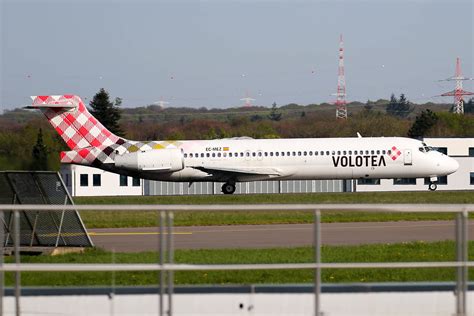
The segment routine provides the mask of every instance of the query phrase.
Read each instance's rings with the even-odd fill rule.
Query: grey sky
[[[414,102],[451,100],[432,97],[453,88],[453,83],[440,83],[435,81],[454,75],[455,57],[461,57],[464,74],[473,76],[473,0],[397,1],[202,1],[35,1],[1,0],[1,109],[8,109],[29,103],[29,95],[74,93],[88,99],[103,86],[113,95],[123,97],[125,106],[147,105],[164,98],[173,106],[191,106],[226,107],[239,105],[247,92],[256,99],[256,105],[270,106],[274,101],[281,105],[293,102],[303,104],[334,101],[337,79],[338,36],[344,33],[347,92],[349,101],[386,98],[392,93],[405,93]],[[464,88],[473,90],[473,82],[467,82]]]

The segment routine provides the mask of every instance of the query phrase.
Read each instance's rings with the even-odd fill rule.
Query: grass
[[[433,261],[455,261],[455,243],[450,241],[429,243],[419,242],[406,243],[350,246],[322,246],[322,262],[410,262]],[[313,261],[314,253],[312,247],[299,247],[297,248],[247,249],[180,250],[176,250],[175,255],[176,262],[181,263],[206,264],[271,263],[305,263]],[[264,284],[307,283],[313,281],[314,272],[310,270],[260,270],[256,271],[188,271],[175,273],[175,283],[182,285],[205,284]],[[455,270],[451,268],[430,268],[428,269],[327,269],[322,271],[323,282],[336,283],[363,282],[445,281],[455,281]],[[152,252],[136,253],[118,253],[114,254],[98,249],[91,249],[82,254],[69,254],[51,257],[45,256],[25,256],[20,259],[25,263],[112,263],[157,263],[157,253]],[[26,286],[106,286],[112,284],[112,272],[83,272],[77,273],[67,272],[24,272],[22,276],[22,284]],[[156,285],[159,275],[155,272],[117,272],[115,276],[115,284],[119,286]],[[469,244],[469,260],[474,260],[474,243],[472,240]],[[13,274],[6,273],[6,285],[13,285]],[[474,280],[474,269],[471,269],[470,280]],[[7,258],[7,262],[12,262],[13,258]]]
[[[357,203],[474,203],[474,193],[467,191],[458,191],[454,192],[442,191],[435,192],[386,192],[334,193],[298,194],[271,194],[237,195],[228,196],[222,195],[157,196],[113,197],[76,197],[74,201],[78,204],[258,204],[327,203],[344,203],[348,204]],[[247,212],[180,212],[175,215],[175,226],[187,226],[253,224],[280,224],[313,223],[313,216],[312,212],[294,211],[268,212]],[[145,211],[140,212],[88,211],[82,211],[81,215],[87,227],[92,228],[117,227],[136,227],[155,226],[157,222],[157,216],[155,212]],[[355,222],[416,220],[444,220],[453,219],[453,214],[441,213],[384,213],[362,212],[342,212],[335,211],[323,213],[322,222]]]

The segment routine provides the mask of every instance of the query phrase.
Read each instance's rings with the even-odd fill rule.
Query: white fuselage
[[[407,138],[393,137],[363,137],[357,138],[271,139],[223,139],[203,141],[181,141],[178,147],[182,150],[184,165],[182,170],[166,173],[141,170],[134,174],[144,178],[169,181],[187,181],[191,182],[204,181],[249,181],[283,179],[343,179],[366,178],[413,178],[442,176],[455,172],[459,166],[455,160],[435,150],[423,150],[424,146],[421,141]],[[121,170],[110,170],[121,173]]]

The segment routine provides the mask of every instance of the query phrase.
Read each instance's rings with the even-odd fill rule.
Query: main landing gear
[[[428,187],[430,191],[435,191],[437,188],[437,184],[433,182],[430,182],[429,186]]]
[[[235,192],[236,186],[235,188],[235,183],[231,182],[227,182],[222,185],[222,192],[225,194],[232,194]]]

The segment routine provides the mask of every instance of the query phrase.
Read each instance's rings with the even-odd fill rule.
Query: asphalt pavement
[[[280,224],[278,225],[254,225],[206,226],[174,227],[172,237],[176,249],[206,249],[291,247],[312,245],[314,236],[313,224]],[[453,221],[401,221],[399,222],[370,222],[348,223],[328,223],[322,224],[322,245],[348,245],[424,241],[428,242],[446,240],[455,240],[455,227]],[[95,245],[102,248],[119,252],[130,252],[155,251],[159,249],[159,233],[157,227],[148,227],[144,228],[128,228],[90,229],[89,233]],[[470,240],[474,240],[474,220],[468,223]]]

